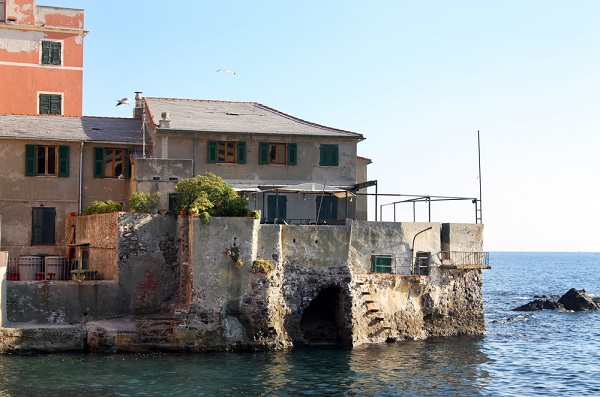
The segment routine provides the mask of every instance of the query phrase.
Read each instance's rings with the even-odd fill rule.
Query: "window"
[[[389,255],[371,255],[371,272],[380,273],[392,273],[392,257]]]
[[[94,150],[94,178],[115,178],[128,179],[130,176],[130,168],[129,149],[96,147]]]
[[[26,153],[25,158],[25,176],[50,176],[69,177],[69,156],[70,146],[37,145],[28,144],[25,149]]]
[[[39,114],[54,114],[58,115],[62,114],[62,95],[56,94],[39,94]]]
[[[56,213],[55,208],[50,208],[41,207],[32,209],[32,232],[31,245],[40,245],[55,244],[55,217]]]
[[[51,41],[42,41],[42,46],[41,63],[48,65],[61,65],[61,46],[62,46],[61,42]]]
[[[0,22],[5,22],[5,0],[0,0]]]
[[[318,196],[316,199],[316,211],[318,220],[337,219],[338,198],[334,196]]]
[[[223,163],[242,164],[246,163],[246,143],[242,141],[234,142],[236,141],[208,141],[208,163]]]
[[[268,217],[272,220],[277,219],[278,221],[287,219],[287,197],[278,195],[269,195],[267,199],[267,205]]]
[[[170,212],[174,212],[177,210],[180,196],[179,193],[169,193],[168,196],[168,209]]]
[[[330,144],[321,144],[320,147],[320,166],[339,166],[339,156],[338,145]]]
[[[259,151],[259,164],[264,164],[297,165],[297,143],[278,143],[260,142]]]

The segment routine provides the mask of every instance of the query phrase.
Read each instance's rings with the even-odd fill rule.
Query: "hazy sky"
[[[115,108],[116,100],[142,90],[146,96],[245,101],[255,101],[313,122],[361,133],[368,138],[359,144],[359,155],[373,159],[368,178],[378,180],[380,193],[478,197],[477,130],[481,135],[485,250],[552,251],[600,251],[600,42],[600,0],[430,1],[398,0],[382,1],[154,1],[150,0],[102,1],[39,0],[39,4],[85,8],[85,28],[90,31],[85,40],[84,115],[130,117],[132,107]],[[445,204],[432,203],[432,221],[474,222],[475,210],[470,201]],[[412,221],[412,205],[397,206],[397,220]],[[417,205],[417,221],[427,221],[427,207]],[[218,68],[233,68],[238,74],[216,73]],[[392,207],[384,209],[384,219],[393,220]]]

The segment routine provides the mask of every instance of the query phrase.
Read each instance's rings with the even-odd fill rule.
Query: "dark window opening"
[[[55,243],[55,219],[56,213],[55,208],[50,208],[41,207],[32,209],[32,232],[31,245],[46,245]]]

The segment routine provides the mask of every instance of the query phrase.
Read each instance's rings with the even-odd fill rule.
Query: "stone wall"
[[[71,281],[7,281],[6,314],[10,323],[56,324],[75,323],[134,314],[153,313],[170,310],[178,296],[180,278],[176,220],[172,216],[128,213],[113,213],[69,218],[67,234],[74,225],[76,243],[89,243],[89,269],[98,271],[99,280]]]
[[[434,336],[481,334],[486,330],[483,319],[482,278],[481,269],[453,270],[441,268],[441,223],[384,223],[349,221],[344,226],[263,225],[250,218],[211,218],[209,226],[191,218],[189,228],[190,276],[193,286],[187,308],[181,311],[181,321],[176,330],[181,345],[193,349],[266,348],[283,348],[295,345],[334,344],[352,347],[363,344],[405,339],[420,339]],[[411,255],[413,251],[430,252],[428,275],[411,275]],[[393,260],[395,274],[371,273],[371,255],[389,255]],[[252,272],[252,262],[257,259],[270,260],[275,269],[266,274]],[[457,233],[457,246],[465,246],[470,238],[482,238],[481,225],[469,229],[475,232],[461,241]],[[473,247],[481,247],[481,241],[474,241]],[[241,260],[242,266],[236,267],[236,259]]]

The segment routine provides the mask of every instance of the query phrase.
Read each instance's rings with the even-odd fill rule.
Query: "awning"
[[[279,187],[273,187],[265,188],[261,187],[261,190],[266,191],[276,191],[282,193],[316,194],[321,194],[326,193],[341,198],[356,196],[349,190],[353,187],[349,186],[345,189],[340,186],[331,186],[313,182],[305,183],[294,185],[290,185]]]

